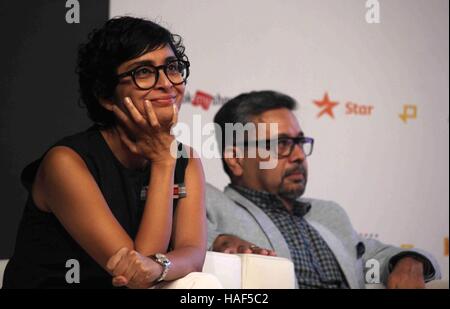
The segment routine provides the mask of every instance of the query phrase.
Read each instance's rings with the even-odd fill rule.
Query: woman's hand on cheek
[[[173,163],[176,158],[176,141],[174,137],[170,132],[172,126],[177,123],[178,115],[178,108],[174,103],[173,108],[173,116],[171,121],[168,125],[162,126],[159,122],[151,104],[149,101],[144,101],[146,117],[141,114],[128,96],[124,101],[124,105],[129,112],[130,116],[126,114],[116,106],[113,107],[113,111],[118,121],[117,127],[121,140],[132,153],[143,156],[153,163]]]

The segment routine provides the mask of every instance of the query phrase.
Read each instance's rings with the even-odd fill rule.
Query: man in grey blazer
[[[366,283],[374,283],[378,280],[389,288],[423,288],[428,281],[440,278],[439,266],[431,255],[419,249],[407,250],[384,244],[374,239],[364,239],[356,233],[344,209],[334,202],[302,198],[307,182],[307,156],[312,154],[314,139],[305,136],[292,112],[296,107],[296,101],[289,96],[273,91],[259,91],[240,95],[224,104],[213,119],[216,124],[216,135],[222,154],[223,166],[231,181],[223,193],[208,184],[206,191],[208,226],[208,242],[213,251],[233,253],[251,253],[282,256],[293,260],[298,288],[364,288]],[[239,130],[238,124],[242,124],[240,134],[229,130]],[[270,124],[275,124],[278,130],[274,131]]]

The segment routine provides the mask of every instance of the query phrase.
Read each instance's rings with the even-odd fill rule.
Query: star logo
[[[317,116],[317,118],[320,118],[322,115],[327,114],[332,118],[334,119],[334,117],[333,108],[339,104],[339,103],[334,101],[330,101],[328,94],[326,92],[322,100],[315,100],[313,101],[315,105],[322,109]]]

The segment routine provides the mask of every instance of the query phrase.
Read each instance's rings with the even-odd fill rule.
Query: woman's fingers
[[[109,259],[106,265],[107,270],[111,272],[113,272],[124,255],[128,253],[128,248],[124,247],[123,247],[115,254]]]
[[[150,101],[149,100],[145,100],[144,103],[145,109],[149,120],[152,127],[155,128],[160,128],[160,124],[157,117],[152,105]]]
[[[138,269],[133,262],[134,261],[130,261],[130,264],[129,264],[127,269],[123,275],[123,277],[125,277],[127,279],[128,283],[132,282],[134,277],[135,277],[138,271]]]
[[[113,278],[112,283],[113,286],[118,287],[126,286],[128,284],[128,280],[123,276],[117,276]]]
[[[130,285],[139,271],[140,271],[139,264],[140,266],[139,255],[136,251],[132,250],[128,250],[126,253],[122,254],[122,258],[114,270],[113,275],[114,277],[111,283],[115,286],[126,286]]]
[[[138,153],[138,150],[136,144],[132,141],[130,139],[124,130],[120,126],[116,126],[119,136],[121,140],[127,147],[132,153]]]
[[[137,109],[132,101],[130,97],[125,97],[124,102],[125,107],[127,108],[133,120],[138,126],[142,128],[146,128],[147,124],[147,122],[145,119]]]
[[[129,266],[129,262],[128,253],[126,254],[124,254],[117,265],[112,272],[113,276],[123,276]]]
[[[125,97],[124,103],[128,110],[130,115],[128,113],[117,106],[113,106],[113,111],[117,119],[116,132],[119,136],[122,143],[134,154],[142,156],[151,161],[154,161],[162,157],[167,157],[173,153],[167,153],[173,149],[170,143],[174,141],[174,136],[170,134],[170,128],[165,123],[163,128],[158,119],[150,100],[144,100],[144,112],[140,113],[133,104],[129,97]],[[174,104],[173,109],[172,122],[178,121],[178,109]]]
[[[137,131],[136,127],[129,117],[117,106],[115,104],[112,109],[112,110],[116,117],[119,123],[129,131],[129,132],[136,133]]]
[[[132,277],[128,280],[127,287],[130,288],[139,288],[141,287],[137,284],[138,280],[137,282],[138,279],[137,279],[140,273],[141,272],[137,270]]]
[[[129,282],[132,287],[137,288],[145,288],[152,282],[148,282],[150,281],[145,279],[148,277],[147,271],[139,270],[141,271],[137,271],[131,281]]]
[[[178,121],[178,115],[179,111],[177,105],[175,104],[173,104],[173,115],[170,126],[171,127],[177,123]]]

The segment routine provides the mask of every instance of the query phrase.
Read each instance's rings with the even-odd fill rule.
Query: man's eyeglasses
[[[258,147],[265,147],[267,151],[271,150],[274,151],[278,158],[283,158],[288,157],[291,155],[295,145],[299,145],[303,153],[306,157],[311,155],[313,151],[314,142],[314,138],[300,136],[298,137],[281,137],[273,139],[258,141],[254,141],[253,144],[247,140],[243,143],[246,148],[250,145],[255,145]]]
[[[140,66],[131,70],[118,75],[117,77],[121,79],[128,76],[131,76],[134,83],[139,89],[144,90],[148,90],[153,88],[157,83],[159,79],[159,75],[161,70],[162,70],[170,82],[174,85],[179,85],[185,83],[189,75],[189,68],[190,64],[189,61],[182,60],[178,59],[175,59],[170,61],[163,65],[155,66],[148,64]]]

